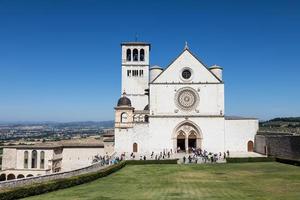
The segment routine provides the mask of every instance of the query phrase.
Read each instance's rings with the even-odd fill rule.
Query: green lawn
[[[151,199],[155,200],[164,199],[198,199],[213,200],[217,199],[240,200],[251,200],[255,199],[260,200],[274,200],[278,199],[287,200],[300,200],[300,167],[271,162],[268,163],[252,163],[230,164],[196,165],[142,165],[128,166],[113,174],[101,179],[82,185],[41,195],[28,198],[33,200],[44,199],[66,200],[89,199],[97,200],[102,199],[108,200],[115,199]]]

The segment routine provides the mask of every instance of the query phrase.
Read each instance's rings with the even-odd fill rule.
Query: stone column
[[[196,140],[196,147],[197,149],[200,148],[202,149],[201,144],[201,140],[202,139],[198,138]]]
[[[172,138],[173,140],[173,152],[175,153],[176,152],[177,154],[177,138]]]
[[[185,143],[186,153],[188,153],[188,137],[185,138]]]

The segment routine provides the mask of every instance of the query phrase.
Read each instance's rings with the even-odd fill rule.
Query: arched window
[[[131,50],[129,49],[127,49],[126,53],[126,57],[127,61],[131,61]]]
[[[42,151],[40,153],[40,168],[43,169],[44,169],[45,163],[45,153],[46,152]]]
[[[145,115],[145,122],[149,122],[149,116],[147,115]]]
[[[135,49],[133,51],[133,61],[138,61],[138,51],[139,50]]]
[[[142,122],[144,122],[144,116],[142,115],[139,116],[139,121]]]
[[[121,123],[127,122],[128,118],[127,112],[126,114],[125,112],[121,114]]]
[[[35,150],[32,151],[31,167],[32,168],[37,168],[37,151]]]
[[[15,179],[15,175],[13,174],[8,174],[7,176],[7,180],[11,180]]]
[[[17,177],[17,179],[25,178],[26,177],[22,174],[19,174]]]
[[[29,174],[25,177],[33,177],[33,175],[31,174]]]
[[[24,154],[24,168],[28,168],[28,151],[25,151]]]
[[[6,174],[1,174],[0,177],[0,181],[5,181],[6,179]]]
[[[145,52],[144,54],[144,49],[141,49],[140,52],[140,61],[144,61],[144,60],[145,54],[144,56]]]

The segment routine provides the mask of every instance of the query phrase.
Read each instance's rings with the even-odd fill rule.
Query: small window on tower
[[[143,76],[143,70],[140,70],[139,73],[140,73],[139,76]]]
[[[129,49],[127,49],[126,56],[127,61],[131,61],[131,50]]]
[[[135,49],[133,51],[133,61],[138,61],[138,51],[139,50]]]
[[[141,49],[140,52],[140,61],[144,61],[144,49]]]
[[[121,114],[121,123],[127,122],[128,117],[127,119],[128,116],[127,113],[126,114],[125,112]]]

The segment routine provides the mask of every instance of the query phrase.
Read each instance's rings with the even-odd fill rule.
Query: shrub
[[[281,163],[293,165],[298,166],[300,166],[300,160],[291,159],[285,158],[280,158],[276,157],[276,161]]]
[[[126,163],[128,165],[138,165],[153,164],[177,164],[178,159],[173,159],[169,160],[127,160]]]
[[[275,161],[275,158],[273,157],[252,157],[236,158],[232,158],[228,157],[230,158],[226,158],[227,163],[237,163],[252,162],[271,162]]]
[[[37,183],[29,185],[30,186],[19,187],[7,190],[0,193],[0,200],[9,200],[18,199],[41,194],[57,190],[66,188],[85,183],[93,181],[99,178],[104,177],[119,170],[127,164],[130,165],[158,164],[177,164],[177,158],[172,160],[133,160],[123,161],[119,163],[98,171],[71,177],[67,178],[58,179],[42,183]]]
[[[60,179],[55,180],[43,183],[39,183],[33,184],[29,186],[15,188],[0,193],[0,200],[10,200],[17,199],[40,194],[66,188],[85,183],[89,182],[108,175],[115,172],[120,169],[126,165],[126,162],[120,162],[120,163],[108,167],[99,171],[85,174],[68,178]]]

